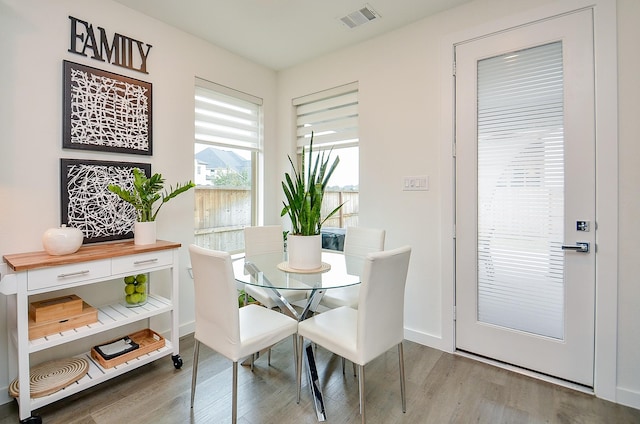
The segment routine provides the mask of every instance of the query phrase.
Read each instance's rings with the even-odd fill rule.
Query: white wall
[[[619,119],[619,229],[618,352],[618,402],[640,408],[640,331],[638,327],[640,306],[640,263],[638,259],[637,244],[640,239],[640,227],[637,222],[640,217],[640,122],[638,118],[640,111],[640,56],[638,52],[640,9],[640,3],[636,0],[617,0],[618,11]]]
[[[193,178],[193,81],[195,75],[263,98],[265,106],[266,173],[265,223],[279,222],[281,174],[287,170],[286,154],[293,154],[292,98],[353,81],[360,81],[361,170],[360,225],[387,228],[387,247],[412,244],[413,254],[407,289],[407,338],[446,350],[452,348],[446,336],[452,321],[444,314],[451,304],[442,267],[451,253],[440,249],[446,229],[440,228],[449,181],[442,177],[442,117],[440,48],[442,37],[531,9],[551,0],[478,0],[378,38],[276,74],[270,71],[114,3],[96,0],[0,0],[0,217],[0,255],[41,249],[40,238],[45,229],[59,224],[59,157],[149,162],[172,183]],[[617,401],[640,408],[640,334],[637,330],[637,312],[640,301],[640,269],[634,249],[640,230],[635,221],[640,214],[638,146],[640,83],[640,61],[637,54],[640,8],[637,0],[618,0],[620,176],[619,300],[617,338],[617,374],[609,377],[616,382]],[[153,82],[154,157],[68,151],[61,149],[62,117],[62,63],[65,59]],[[70,15],[152,44],[148,67],[151,74],[143,75],[68,53]],[[193,215],[193,195],[191,191],[166,206],[158,222],[160,238],[182,242],[181,262],[187,264],[186,245],[192,241]],[[189,330],[193,317],[191,283],[183,268],[181,272],[180,320],[184,332]],[[400,188],[403,175],[429,175],[429,192],[403,192]],[[0,300],[0,352],[7,346],[4,302]],[[0,354],[0,392],[9,382],[5,355]]]
[[[441,227],[442,215],[452,209],[448,203],[452,182],[447,172],[448,144],[441,137],[450,131],[442,120],[442,96],[452,93],[447,89],[441,90],[442,73],[451,71],[450,65],[441,63],[442,40],[454,33],[472,32],[513,16],[525,16],[541,7],[579,3],[571,0],[559,1],[522,0],[517,2],[500,0],[478,0],[413,24],[394,32],[278,73],[278,132],[281,150],[291,153],[294,139],[289,136],[293,123],[290,99],[352,81],[359,81],[359,96],[361,155],[360,225],[384,227],[387,231],[387,248],[407,243],[414,246],[407,285],[405,326],[407,338],[445,350],[452,349],[453,329],[451,315],[453,290],[446,267],[452,263],[452,253],[442,248],[451,229]],[[620,235],[618,269],[620,275],[617,346],[610,347],[607,355],[599,355],[596,361],[608,361],[610,356],[618,364],[599,364],[598,369],[610,374],[596,376],[605,388],[596,391],[606,398],[640,408],[640,335],[634,315],[640,304],[639,267],[633,244],[640,237],[640,231],[632,219],[639,217],[638,172],[640,148],[637,143],[638,125],[638,55],[634,52],[640,32],[637,27],[640,12],[637,0],[618,0],[619,27],[620,105]],[[402,192],[401,180],[404,175],[429,175],[431,189],[426,192]],[[604,331],[596,336],[603,340],[609,338],[616,341],[616,316],[597,328]],[[606,286],[616,290],[616,281],[602,281]],[[281,159],[281,169],[287,166]]]
[[[260,66],[110,1],[96,0],[0,0],[0,153],[0,255],[42,250],[41,237],[46,229],[60,225],[59,158],[150,162],[153,172],[161,172],[170,184],[194,179],[193,146],[194,133],[193,98],[195,76],[246,92],[264,99],[266,140],[274,139],[276,73]],[[111,154],[62,149],[62,60],[68,60],[150,82],[153,86],[153,156]],[[120,33],[153,45],[148,58],[148,75],[69,53],[70,26],[70,15],[106,29],[108,34]],[[158,238],[182,242],[180,253],[180,318],[182,334],[190,329],[193,318],[193,302],[192,285],[185,268],[189,258],[186,246],[193,241],[193,214],[194,194],[191,190],[164,206],[158,220]],[[5,396],[9,380],[5,353],[0,353],[0,404]],[[7,351],[5,300],[3,296],[0,300],[0,352]],[[274,155],[274,147],[266,146],[267,158]],[[267,173],[267,181],[273,181],[275,177]]]

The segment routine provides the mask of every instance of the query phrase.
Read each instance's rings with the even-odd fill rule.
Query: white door
[[[586,10],[510,30],[456,46],[456,348],[465,351],[588,386],[593,386],[595,293],[595,166],[593,43],[592,11]]]

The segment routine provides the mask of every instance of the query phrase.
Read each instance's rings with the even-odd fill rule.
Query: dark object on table
[[[340,228],[329,227],[321,229],[322,243],[322,248],[330,250],[342,251],[344,250],[345,228]]]
[[[106,360],[112,359],[139,348],[139,345],[133,341],[130,337],[126,336],[122,338],[111,342],[106,344],[94,347],[95,351]]]

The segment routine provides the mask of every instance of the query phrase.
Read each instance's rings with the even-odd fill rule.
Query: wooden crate
[[[29,315],[32,320],[37,323],[57,320],[58,321],[83,313],[83,300],[76,295],[70,295],[33,302],[29,306]]]
[[[98,321],[98,313],[97,309],[82,301],[82,309],[80,313],[61,320],[53,320],[42,322],[37,322],[30,317],[29,322],[29,340],[40,338],[49,335],[65,331],[94,323]]]
[[[125,353],[117,357],[107,360],[102,357],[93,347],[91,350],[91,357],[99,363],[104,368],[111,368],[148,353],[161,348],[165,346],[165,340],[162,336],[150,329],[145,329],[127,336],[133,341],[139,345],[138,349]],[[106,344],[119,340],[119,338],[105,343]]]

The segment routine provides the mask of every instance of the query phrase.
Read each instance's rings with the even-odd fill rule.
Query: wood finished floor
[[[397,350],[392,349],[366,367],[367,422],[373,424],[414,423],[573,423],[640,424],[640,411],[466,358],[439,351],[410,342],[405,342],[405,363],[407,375],[407,413],[402,414],[399,384]],[[198,385],[194,409],[190,410],[190,395],[193,343],[192,335],[180,339],[180,349],[184,364],[180,371],[174,368],[169,357],[160,360],[36,411],[45,424],[139,424],[228,423],[231,419],[231,362],[205,347],[201,346]],[[238,424],[300,423],[309,424],[317,422],[310,394],[303,379],[303,390],[300,405],[295,402],[295,379],[291,338],[274,347],[271,366],[267,365],[266,355],[257,360],[253,374],[247,366],[239,367]],[[342,375],[340,359],[318,347],[317,358],[321,383],[326,397],[327,423],[359,423],[357,379],[348,365],[346,375]],[[0,406],[0,424],[19,423],[16,402]]]

